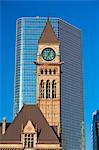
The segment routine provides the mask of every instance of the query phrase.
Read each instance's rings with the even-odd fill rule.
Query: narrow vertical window
[[[53,74],[56,74],[56,69],[54,69],[53,72]]]
[[[47,69],[45,69],[45,74],[47,74]]]
[[[41,80],[40,87],[40,98],[44,98],[44,82],[45,81]]]
[[[56,81],[54,79],[52,82],[52,98],[56,98]]]
[[[43,70],[41,68],[41,74],[43,74]]]
[[[51,76],[52,72],[51,69],[49,69],[49,73]]]
[[[46,82],[46,98],[50,98],[50,83],[48,79]]]

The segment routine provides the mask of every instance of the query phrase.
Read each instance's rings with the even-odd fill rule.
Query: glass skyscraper
[[[14,100],[15,98],[14,107],[14,115],[16,115],[24,104],[35,104],[36,102],[36,65],[34,64],[34,60],[35,62],[37,58],[38,44],[38,40],[40,37],[46,23],[47,19],[48,18],[30,17],[21,18],[17,20],[16,27],[16,59],[15,78],[15,89]],[[52,18],[51,21],[56,34],[58,37],[58,19],[56,18]]]
[[[92,129],[92,150],[99,150],[99,110],[95,112],[94,111],[93,116]]]
[[[82,122],[84,121],[83,110],[83,92],[82,69],[82,56],[81,51],[82,53],[81,46],[81,31],[75,27],[62,20],[58,18],[51,17],[50,20],[55,33],[60,43],[60,47],[61,61],[64,61],[64,63],[61,67],[61,74],[60,78],[61,80],[61,84],[60,88],[61,92],[60,99],[61,97],[61,123],[62,149],[65,150],[81,150],[82,148],[82,133],[81,135]],[[22,17],[17,20],[16,29],[16,56],[15,79],[15,86],[14,101],[15,99],[14,106],[14,115],[18,115],[17,114],[23,105],[24,104],[35,104],[36,102],[36,66],[34,62],[37,58],[38,52],[37,54],[38,48],[38,41],[45,26],[48,18],[46,17]]]
[[[65,61],[64,62],[64,63],[61,67],[61,116],[62,134],[62,138],[64,150],[81,150],[83,146],[84,148],[84,143],[82,143],[82,136],[83,136],[81,131],[83,123],[84,116],[83,107],[83,90],[82,71],[82,55],[81,46],[82,48],[81,41],[81,31],[73,26],[72,26],[69,24],[60,20],[59,23],[59,28],[60,42],[60,46],[61,60]],[[65,142],[64,140],[65,138]]]

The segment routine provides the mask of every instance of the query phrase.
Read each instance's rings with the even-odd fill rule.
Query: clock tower
[[[38,42],[38,52],[36,64],[37,68],[37,103],[44,116],[48,122],[50,126],[52,126],[59,137],[60,135],[60,63],[60,55],[59,46],[59,42],[55,34],[49,18],[48,18],[47,22],[42,33],[40,38]]]

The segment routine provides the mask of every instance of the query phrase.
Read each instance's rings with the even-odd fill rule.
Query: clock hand
[[[51,51],[48,51],[48,56],[50,52]]]
[[[50,52],[49,50],[47,57],[47,59],[50,55]]]

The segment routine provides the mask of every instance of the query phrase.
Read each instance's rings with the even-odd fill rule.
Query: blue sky
[[[91,128],[92,116],[92,112],[98,109],[99,109],[99,54],[99,40],[99,3],[96,1],[56,1],[58,0],[52,1],[27,1],[20,1],[22,2],[16,1],[6,1],[2,0],[4,1],[0,1],[0,19],[0,54],[0,120],[1,122],[3,116],[7,117],[7,121],[11,121],[13,116],[13,110],[14,88],[14,76],[15,54],[15,41],[16,23],[16,19],[20,17],[27,16],[55,16],[61,18],[74,25],[81,29],[82,33],[82,49],[83,70],[84,92],[84,110],[85,122],[86,144],[86,150],[90,150],[91,140]]]

